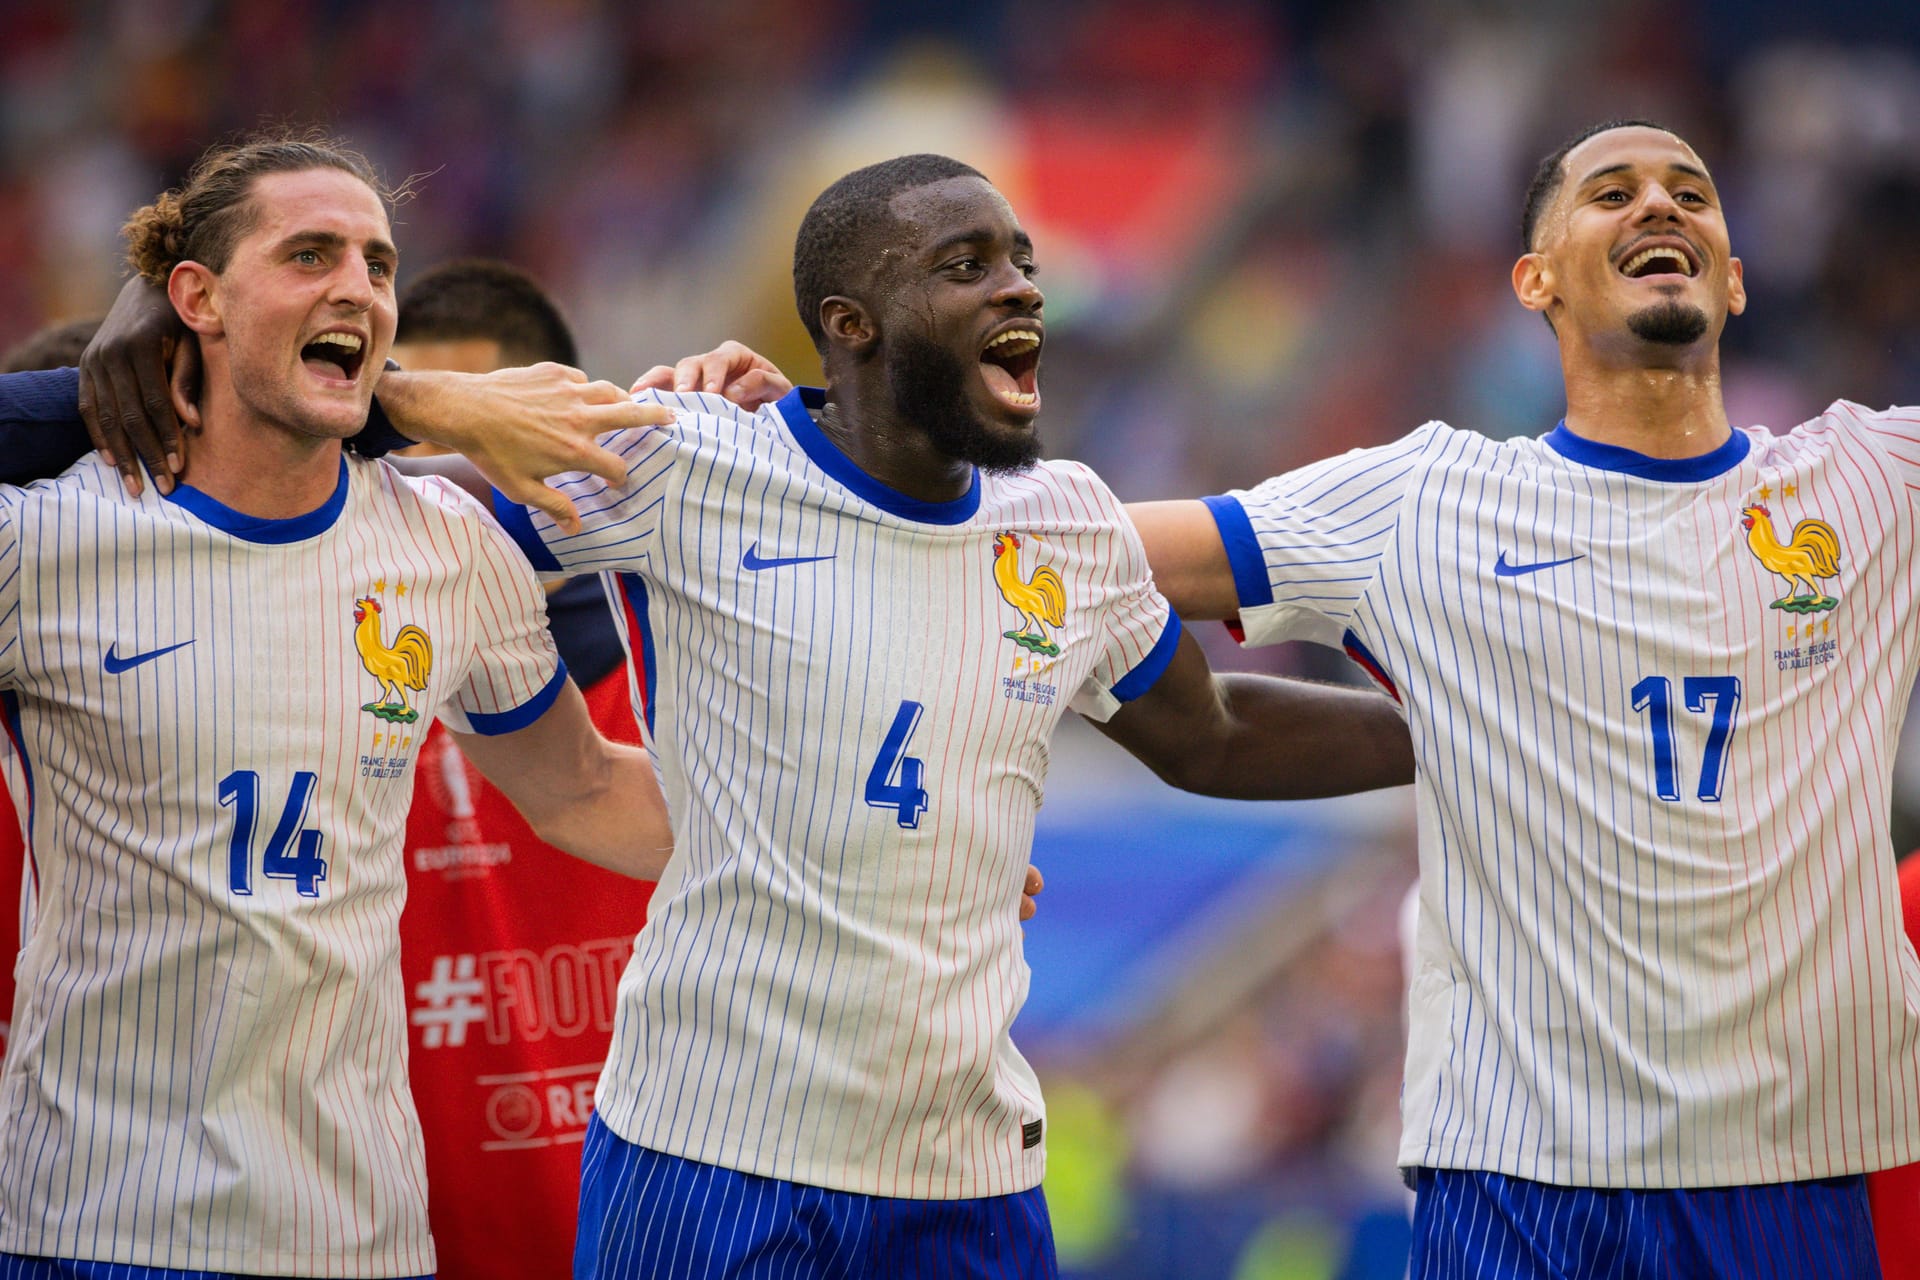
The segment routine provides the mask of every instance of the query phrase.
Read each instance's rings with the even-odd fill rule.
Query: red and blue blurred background
[[[103,312],[121,279],[116,228],[212,141],[265,120],[320,121],[367,149],[391,181],[426,173],[396,224],[405,274],[456,255],[501,255],[535,272],[565,304],[593,374],[624,381],[655,362],[739,336],[809,381],[818,368],[793,313],[787,265],[798,215],[821,186],[856,165],[904,151],[940,150],[979,166],[1005,190],[1036,239],[1049,316],[1044,427],[1051,453],[1088,460],[1128,499],[1191,496],[1245,483],[1340,449],[1387,440],[1434,416],[1497,435],[1544,431],[1562,411],[1551,335],[1510,297],[1520,197],[1536,157],[1589,120],[1647,115],[1680,129],[1716,170],[1753,303],[1723,346],[1733,418],[1785,428],[1841,396],[1875,405],[1920,399],[1920,5],[1856,0],[1494,0],[897,4],[810,0],[219,3],[215,0],[0,4],[0,348],[49,321]],[[1405,1197],[1392,1169],[1402,1032],[1397,913],[1414,872],[1407,796],[1308,806],[1236,806],[1174,796],[1077,723],[1062,732],[1037,853],[1050,885],[1027,939],[1034,992],[1018,1031],[1051,1091],[1050,1195],[1067,1273],[1106,1280],[1395,1278],[1406,1265]],[[1344,658],[1304,646],[1246,654],[1210,633],[1214,661],[1348,679]],[[1920,768],[1905,763],[1902,809],[1920,809]],[[1898,812],[1898,847],[1920,843],[1913,816]]]

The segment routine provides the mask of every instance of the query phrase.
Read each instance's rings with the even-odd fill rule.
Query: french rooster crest
[[[419,711],[411,705],[407,690],[425,691],[432,668],[432,645],[429,637],[419,626],[408,624],[399,627],[390,645],[382,641],[381,604],[376,598],[357,598],[353,614],[356,625],[354,641],[366,671],[381,683],[381,698],[362,706],[363,710],[386,722],[410,724],[419,719]]]
[[[1818,580],[1838,577],[1840,570],[1840,545],[1834,529],[1823,520],[1808,518],[1796,523],[1788,540],[1783,543],[1777,535],[1768,506],[1757,503],[1743,507],[1741,524],[1747,531],[1748,547],[1769,571],[1788,579],[1788,594],[1771,602],[1770,607],[1801,615],[1832,610],[1839,602],[1838,597],[1822,592]]]
[[[1028,578],[1022,578],[1019,561],[1022,540],[1014,533],[1003,532],[996,535],[993,542],[995,582],[1006,603],[1021,614],[1021,626],[1003,633],[1004,637],[1038,655],[1055,658],[1061,652],[1059,644],[1049,636],[1048,629],[1063,626],[1066,606],[1064,586],[1057,572],[1049,566],[1037,566]]]

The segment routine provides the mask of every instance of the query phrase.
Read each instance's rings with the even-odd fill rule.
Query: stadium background
[[[1790,426],[1840,395],[1877,406],[1920,396],[1920,5],[1849,0],[1699,0],[1519,3],[859,3],[854,0],[734,0],[694,5],[620,2],[0,3],[0,347],[52,320],[102,312],[120,282],[116,227],[211,140],[268,119],[323,122],[365,147],[391,179],[430,173],[398,219],[405,274],[459,254],[497,254],[534,271],[567,306],[593,374],[625,381],[653,362],[740,336],[810,381],[818,368],[793,315],[786,260],[806,200],[844,170],[904,150],[941,150],[979,166],[1007,192],[1036,238],[1049,307],[1045,429],[1051,453],[1088,460],[1127,498],[1196,496],[1399,433],[1432,416],[1502,435],[1544,431],[1561,413],[1558,364],[1547,329],[1510,300],[1519,198],[1535,156],[1592,118],[1641,114],[1672,123],[1716,168],[1754,304],[1725,342],[1728,408],[1736,421]],[[1067,1273],[1106,1280],[1227,1276],[1248,1280],[1399,1276],[1405,1260],[1404,1196],[1392,1169],[1401,1042],[1397,914],[1414,869],[1408,796],[1282,808],[1206,803],[1169,793],[1081,725],[1061,736],[1037,852],[1050,884],[1028,939],[1035,988],[1018,1033],[1050,1089],[1051,1198]],[[1214,661],[1346,678],[1344,659],[1305,647],[1244,654],[1207,628]],[[1903,755],[1898,846],[1920,844],[1920,750]]]

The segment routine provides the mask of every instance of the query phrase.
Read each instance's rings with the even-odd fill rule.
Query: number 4
[[[916,829],[921,816],[929,808],[929,796],[923,785],[925,769],[923,760],[904,755],[907,744],[915,731],[923,710],[922,704],[903,700],[866,779],[864,799],[869,806],[895,809],[900,828]]]
[[[1741,695],[1741,681],[1733,676],[1685,677],[1681,686],[1687,711],[1703,714],[1712,702],[1713,718],[1706,739],[1696,793],[1699,799],[1718,802],[1722,797],[1727,761],[1727,748],[1735,726]],[[1671,681],[1665,676],[1648,676],[1630,689],[1634,711],[1648,711],[1657,795],[1665,801],[1680,800],[1674,743]]]

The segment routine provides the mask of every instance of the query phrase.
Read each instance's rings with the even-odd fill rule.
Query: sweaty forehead
[[[1575,187],[1597,171],[1625,166],[1627,170],[1665,172],[1680,167],[1706,172],[1706,165],[1689,145],[1673,134],[1643,125],[1608,130],[1585,140],[1568,153],[1564,162],[1564,184]]]
[[[906,231],[902,244],[916,251],[928,249],[953,236],[980,230],[1011,236],[1019,233],[1019,224],[1010,205],[994,186],[979,178],[965,176],[942,180],[900,192],[889,201],[889,210]]]

